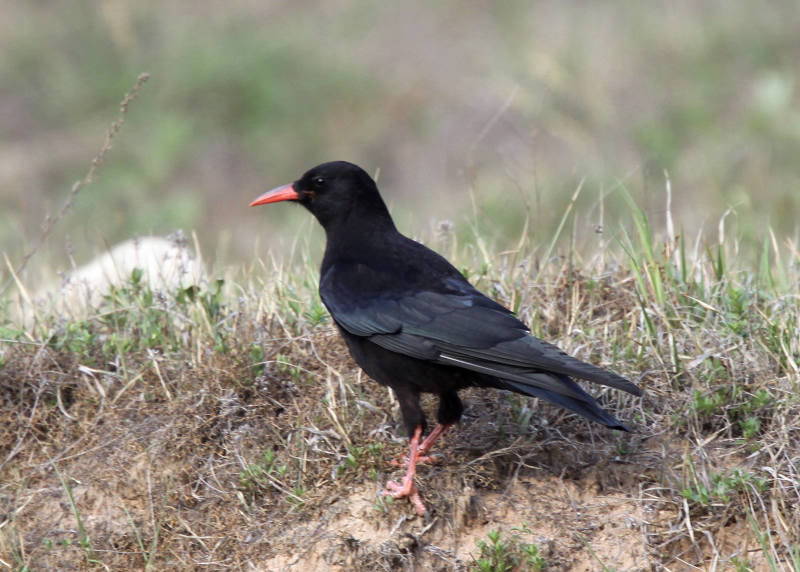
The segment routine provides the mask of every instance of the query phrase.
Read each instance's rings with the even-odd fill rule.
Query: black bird
[[[426,511],[414,484],[415,467],[449,426],[459,421],[463,410],[457,391],[470,386],[491,387],[541,398],[613,429],[628,431],[624,425],[604,410],[570,377],[574,377],[641,395],[640,388],[620,376],[571,357],[557,347],[532,336],[527,328],[512,312],[479,292],[442,256],[398,232],[373,179],[358,166],[345,162],[328,162],[312,168],[294,183],[276,188],[256,198],[249,206],[289,200],[303,204],[318,220],[326,231],[326,248],[321,266],[319,293],[357,363],[373,379],[394,389],[410,439],[409,466],[401,484],[390,481],[384,494],[399,498],[408,496],[420,515]],[[419,402],[421,391],[439,395],[438,426],[420,443],[427,423]]]

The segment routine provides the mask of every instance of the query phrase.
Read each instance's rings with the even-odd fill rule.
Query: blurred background
[[[549,240],[577,186],[584,182],[570,232],[584,244],[596,244],[598,231],[608,237],[631,217],[621,189],[631,194],[656,224],[664,224],[666,171],[671,179],[675,225],[692,239],[702,229],[714,232],[722,214],[732,207],[728,222],[742,238],[762,239],[769,226],[780,236],[796,233],[800,195],[800,13],[795,2],[528,2],[409,1],[401,3],[338,0],[322,3],[303,1],[138,1],[60,2],[5,0],[2,5],[0,68],[0,248],[15,266],[40,235],[43,218],[58,212],[74,181],[83,177],[119,110],[119,103],[141,72],[151,73],[93,184],[82,189],[69,213],[56,226],[36,259],[64,269],[69,255],[80,262],[111,244],[133,236],[195,230],[207,258],[228,262],[244,261],[269,247],[284,248],[299,234],[320,233],[306,213],[290,204],[248,209],[248,201],[267,189],[291,181],[318,162],[339,159],[354,161],[375,175],[403,231],[423,238],[450,220],[463,241],[478,235],[502,247],[516,240],[527,216],[532,241]]]

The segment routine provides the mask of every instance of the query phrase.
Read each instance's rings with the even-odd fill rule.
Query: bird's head
[[[321,164],[309,170],[293,183],[275,188],[261,195],[251,202],[249,206],[254,206],[282,201],[297,201],[308,209],[326,229],[333,223],[347,219],[354,211],[378,214],[388,213],[373,179],[362,169],[354,164],[342,161],[335,161]]]

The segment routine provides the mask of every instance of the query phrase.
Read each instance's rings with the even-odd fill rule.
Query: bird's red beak
[[[288,200],[295,200],[299,199],[299,194],[294,189],[293,184],[288,184],[268,191],[258,197],[249,204],[250,207],[265,204]]]

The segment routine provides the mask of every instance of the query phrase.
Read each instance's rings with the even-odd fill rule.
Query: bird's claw
[[[395,499],[408,498],[414,507],[419,516],[423,516],[427,510],[414,483],[413,478],[409,479],[404,477],[401,484],[394,481],[388,481],[386,485],[386,489],[382,492],[382,496],[389,496]]]

